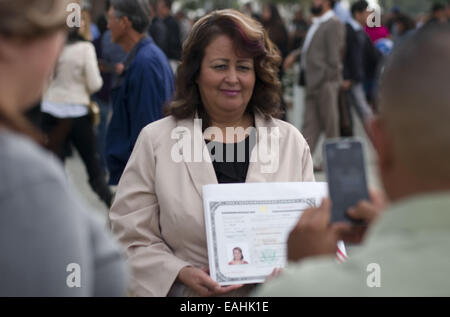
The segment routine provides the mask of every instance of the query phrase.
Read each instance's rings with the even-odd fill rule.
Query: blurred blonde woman
[[[91,21],[92,21],[90,12],[86,9],[83,9],[81,13],[81,18],[80,35],[87,41],[92,42],[93,40],[93,35],[91,29]]]
[[[0,297],[8,296],[120,296],[126,293],[126,270],[118,248],[101,224],[91,217],[69,192],[61,164],[42,148],[43,138],[24,118],[23,114],[41,95],[66,40],[65,28],[68,0],[0,0],[0,176],[0,249],[2,253],[0,264],[1,279],[0,288]],[[69,277],[74,272],[74,279]],[[80,279],[76,278],[78,271]]]
[[[41,108],[43,113],[42,120],[43,129],[53,141],[56,133],[59,142],[53,142],[52,149],[64,163],[66,156],[66,149],[72,144],[79,153],[86,168],[89,178],[89,183],[92,189],[109,209],[112,199],[112,194],[106,182],[106,176],[101,164],[100,157],[96,144],[95,133],[89,111],[90,96],[102,88],[103,83],[94,46],[82,36],[81,28],[72,28],[69,32],[68,39],[59,59],[51,82],[44,96]]]

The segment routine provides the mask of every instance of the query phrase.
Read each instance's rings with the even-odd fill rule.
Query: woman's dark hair
[[[266,116],[278,116],[281,112],[281,84],[278,77],[278,71],[281,60],[280,54],[278,50],[268,37],[266,32],[260,23],[235,10],[226,9],[213,12],[202,18],[196,23],[184,44],[181,62],[179,66],[176,78],[176,91],[174,101],[165,109],[165,113],[179,119],[193,118],[197,112],[201,118],[209,122],[209,118],[203,106],[196,81],[199,75],[206,48],[214,39],[221,35],[227,35],[233,40],[237,53],[249,55],[254,59],[256,81],[252,96],[247,107],[247,112],[254,112],[258,110]]]

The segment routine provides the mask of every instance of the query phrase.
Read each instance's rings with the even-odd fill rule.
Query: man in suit
[[[301,68],[304,76],[306,87],[306,94],[303,133],[310,147],[313,154],[320,135],[323,130],[328,138],[339,137],[338,94],[342,75],[342,63],[345,39],[345,28],[335,15],[332,9],[334,6],[334,0],[314,0],[311,11],[315,17],[313,20],[313,24],[308,31],[302,51]]]

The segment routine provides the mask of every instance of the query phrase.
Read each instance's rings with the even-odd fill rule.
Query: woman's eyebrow
[[[217,58],[213,59],[209,62],[212,62],[210,63],[220,61],[225,62],[229,62],[229,59],[223,58]]]
[[[230,59],[224,58],[215,58],[210,60],[211,63],[219,61],[226,62],[230,62]],[[252,62],[252,59],[250,58],[246,58],[244,59],[238,59],[237,62],[238,63]]]

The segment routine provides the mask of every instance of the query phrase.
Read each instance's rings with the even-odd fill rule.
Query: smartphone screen
[[[356,139],[341,139],[333,141],[327,141],[324,145],[324,156],[328,181],[329,193],[332,203],[332,210],[331,223],[341,221],[359,223],[346,215],[348,208],[355,206],[360,201],[369,199],[365,169],[365,165],[362,142]]]

